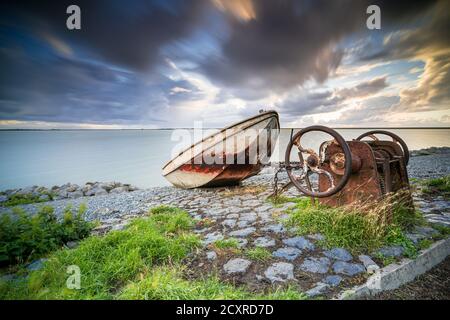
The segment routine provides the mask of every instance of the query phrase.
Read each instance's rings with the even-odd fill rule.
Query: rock
[[[239,228],[243,228],[247,227],[250,223],[249,221],[243,220],[241,222],[240,220],[237,224],[238,229]]]
[[[227,217],[227,219],[237,219],[239,218],[239,214],[235,213],[231,213],[233,214],[228,214]]]
[[[124,223],[117,224],[112,226],[111,230],[114,231],[120,231],[125,229],[128,224],[128,222],[122,222]]]
[[[319,283],[316,283],[315,287],[312,288],[304,293],[310,297],[312,297],[320,295],[326,292],[329,287],[329,285],[321,282],[317,282]]]
[[[236,239],[238,242],[238,247],[241,248],[245,247],[248,243],[248,240],[244,238],[236,238]]]
[[[364,266],[360,264],[350,263],[342,261],[338,261],[334,263],[332,267],[334,272],[337,273],[346,275],[351,276],[364,272],[365,270]]]
[[[324,280],[323,278],[323,282],[333,287],[339,285],[342,280],[342,277],[338,275],[329,275],[331,276],[327,276]]]
[[[206,255],[207,259],[211,261],[216,259],[217,257],[217,253],[214,251],[209,251],[205,253],[207,254]]]
[[[68,192],[67,195],[68,198],[73,198],[71,199],[79,198],[84,196],[82,191],[81,190],[77,190],[73,192]]]
[[[50,199],[49,195],[45,194],[43,194],[39,196],[39,200],[43,202],[46,201],[50,201]]]
[[[68,192],[64,189],[62,190],[61,190],[57,193],[57,197],[60,199],[62,199],[67,198],[68,194]]]
[[[283,242],[285,244],[292,247],[296,247],[300,249],[309,250],[314,250],[315,247],[314,246],[311,242],[303,237],[297,236],[299,237],[288,238],[290,239],[284,239]]]
[[[423,235],[427,237],[432,237],[434,235],[438,234],[439,232],[433,228],[429,227],[423,227],[417,226],[414,230],[415,232]]]
[[[36,188],[36,186],[28,186],[30,187],[26,187],[18,190],[17,194],[23,195],[32,194]]]
[[[128,191],[131,192],[139,190],[139,188],[135,186],[130,185],[129,187],[128,185]]]
[[[270,247],[275,246],[275,240],[271,238],[267,237],[259,237],[255,239],[254,244],[255,246],[260,247]]]
[[[247,213],[244,213],[240,215],[240,220],[243,221],[253,222],[256,221],[257,215],[255,213],[251,212]]]
[[[225,219],[222,223],[223,226],[230,228],[234,228],[236,224],[236,220],[232,219]]]
[[[66,188],[66,191],[69,193],[74,192],[78,190],[79,190],[80,187],[79,186],[75,184],[72,184]]]
[[[238,230],[230,232],[229,235],[233,237],[245,237],[253,233],[256,229],[253,227],[249,227],[247,228]]]
[[[318,233],[314,234],[313,234],[306,236],[309,238],[314,240],[321,241],[325,239],[325,238],[322,234]]]
[[[203,243],[205,245],[209,244],[218,240],[220,240],[224,239],[224,237],[220,232],[216,231],[211,233],[206,234],[204,238]]]
[[[5,282],[17,280],[19,277],[15,274],[6,274],[1,276],[0,275],[0,280]]]
[[[270,265],[264,273],[265,277],[269,279],[272,283],[277,281],[282,282],[289,280],[294,279],[294,277],[293,272],[294,268],[293,264],[284,262],[277,262]]]
[[[370,256],[364,255],[359,255],[358,259],[362,262],[366,269],[367,273],[371,274],[380,269],[380,267],[372,260]]]
[[[388,246],[381,248],[378,252],[378,254],[380,254],[384,256],[385,257],[398,257],[402,255],[404,251],[403,247],[401,246]]]
[[[70,249],[74,249],[74,248],[78,247],[79,243],[80,242],[74,241],[70,241],[66,243],[66,247]]]
[[[96,189],[96,190],[94,195],[96,196],[107,195],[108,193],[105,189],[101,188],[100,188]]]
[[[417,245],[420,241],[427,238],[428,237],[422,234],[416,233],[408,233],[404,235],[415,244]]]
[[[280,224],[274,224],[266,226],[261,229],[263,231],[277,233],[281,233],[285,232],[285,231],[284,227]]]
[[[246,272],[246,271],[251,264],[252,263],[248,260],[240,258],[236,258],[228,261],[224,266],[224,270],[227,274],[238,273],[242,273]]]
[[[8,201],[9,197],[5,195],[0,195],[0,203],[2,203]]]
[[[301,253],[301,250],[291,247],[282,247],[284,248],[280,248],[272,253],[273,256],[276,257],[285,259],[291,261],[291,260],[295,260]]]
[[[319,258],[311,257],[312,258],[305,259],[303,263],[300,265],[300,269],[304,271],[315,273],[327,273],[329,268],[330,262],[329,258],[323,257]]]
[[[30,271],[36,271],[42,269],[44,265],[45,261],[49,260],[48,259],[42,258],[37,260],[36,260],[31,263],[30,264],[26,266],[26,269]]]
[[[330,250],[324,252],[324,255],[332,259],[334,259],[349,262],[347,261],[351,261],[353,258],[351,254],[346,250],[342,248],[334,248]]]
[[[262,205],[264,206],[256,207],[255,210],[257,212],[264,212],[269,210],[273,208],[272,207],[271,205]]]
[[[98,186],[98,187],[107,191],[108,192],[116,187],[115,183],[113,182],[103,182],[105,183],[100,183]]]
[[[124,186],[120,186],[110,190],[111,195],[112,194],[116,194],[121,193],[128,192],[128,187]]]

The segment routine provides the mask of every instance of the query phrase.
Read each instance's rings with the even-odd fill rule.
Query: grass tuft
[[[450,175],[442,177],[431,179],[424,180],[420,182],[422,184],[423,188],[422,187],[422,192],[426,194],[439,194],[443,196],[447,199],[449,199],[450,197]]]
[[[260,247],[257,247],[247,250],[245,253],[248,258],[255,261],[267,261],[271,259],[272,258],[272,254],[271,253],[268,249]]]
[[[230,239],[224,239],[215,241],[213,244],[214,247],[220,250],[233,249],[239,249],[239,242],[237,239],[233,238],[228,238]]]
[[[290,287],[283,289],[279,288],[265,294],[256,294],[243,288],[237,288],[230,284],[221,282],[219,278],[215,276],[209,276],[202,279],[189,281],[183,278],[183,267],[176,266],[170,267],[160,267],[156,268],[141,280],[128,285],[122,290],[118,296],[119,299],[134,299],[157,300],[211,300],[223,299],[238,300],[280,299],[289,300],[303,300],[308,297],[294,288]]]
[[[289,227],[294,227],[298,234],[322,233],[326,238],[321,243],[326,247],[343,247],[355,253],[370,252],[384,245],[393,244],[403,245],[407,256],[414,256],[417,251],[411,241],[405,237],[403,231],[409,230],[415,225],[423,223],[423,219],[419,213],[414,212],[405,205],[403,195],[399,193],[394,196],[388,197],[377,205],[363,205],[348,207],[333,208],[320,205],[313,205],[305,200],[298,202],[295,209],[291,211],[290,216],[286,223]]]
[[[10,289],[11,282],[0,284],[0,298],[41,299],[111,299],[117,291],[129,282],[146,274],[153,266],[180,261],[191,251],[200,245],[199,237],[187,231],[193,226],[192,218],[185,212],[181,210],[167,207],[160,207],[150,211],[150,217],[132,221],[125,230],[117,231],[112,231],[102,237],[92,236],[80,242],[77,248],[70,250],[59,250],[52,254],[46,262],[43,269],[31,273],[28,281],[19,286],[16,282],[14,287]],[[67,268],[72,265],[77,265],[81,271],[81,290],[71,290],[66,288]]]
[[[0,265],[20,264],[25,263],[42,256],[49,252],[56,250],[69,241],[78,240],[88,236],[94,224],[84,221],[84,214],[86,210],[85,205],[81,205],[77,211],[68,206],[64,211],[63,219],[59,221],[54,213],[54,209],[49,206],[45,206],[41,207],[36,215],[31,216],[25,213],[21,208],[13,208],[13,215],[9,215],[5,214],[0,217]]]

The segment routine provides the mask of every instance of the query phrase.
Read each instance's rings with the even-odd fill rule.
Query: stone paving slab
[[[125,225],[127,220],[144,215],[150,208],[160,205],[172,205],[184,209],[199,222],[195,232],[201,236],[205,248],[204,255],[207,262],[230,276],[241,277],[243,283],[255,281],[274,283],[291,281],[302,285],[302,289],[311,296],[327,293],[342,285],[356,280],[373,272],[378,268],[372,259],[375,253],[363,257],[353,256],[343,248],[322,249],[319,242],[324,239],[323,235],[317,234],[299,236],[286,229],[280,221],[283,211],[294,204],[290,203],[277,207],[266,200],[271,191],[270,189],[257,193],[252,192],[252,188],[270,187],[272,175],[260,175],[246,181],[242,187],[209,189],[183,190],[170,187],[155,188],[120,194],[73,199],[70,203],[75,206],[86,202],[88,209],[87,220],[100,220],[105,231],[114,227]],[[267,249],[272,256],[271,261],[264,263],[250,261],[244,254],[222,257],[209,248],[215,241],[235,237],[239,242],[239,247],[248,249],[259,247]],[[426,212],[425,218],[429,221],[450,225],[450,206],[448,201],[441,199],[434,201],[415,195],[415,201],[422,211]],[[417,228],[409,236],[417,241],[430,238],[436,230],[430,228]],[[378,251],[385,256],[400,257],[404,252],[396,246],[383,248]],[[61,212],[69,202],[60,200],[47,203],[56,208],[57,213]],[[32,214],[40,206],[34,205],[22,206]],[[284,195],[300,197],[295,188],[290,190]]]

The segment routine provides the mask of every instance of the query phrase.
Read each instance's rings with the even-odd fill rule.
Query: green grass
[[[272,299],[295,300],[302,300],[306,299],[306,295],[291,287],[283,289],[277,289],[264,294],[256,294],[247,290],[243,287],[239,288],[227,283],[221,282],[219,278],[215,276],[210,276],[197,280],[189,280],[183,279],[182,267],[176,266],[171,268],[163,267],[159,267],[154,270],[142,280],[128,285],[118,294],[118,299],[134,299],[157,300],[178,300],[182,299],[189,300],[207,300],[228,299],[232,300],[253,299]]]
[[[233,238],[228,238],[230,239],[224,239],[215,241],[213,244],[214,247],[221,250],[230,249],[239,249],[239,243],[237,239]]]
[[[423,239],[419,242],[418,247],[422,250],[424,250],[430,247],[433,243],[433,241],[428,239]]]
[[[184,277],[184,268],[181,261],[201,244],[198,236],[190,232],[194,222],[187,213],[179,209],[164,206],[152,209],[148,217],[134,220],[125,230],[108,232],[105,236],[93,236],[81,241],[78,248],[59,250],[51,254],[41,270],[31,272],[29,278],[21,281],[8,281],[0,280],[0,299],[173,299],[187,299],[191,300],[212,299],[306,299],[305,295],[293,287],[279,288],[266,293],[256,294],[243,287],[236,287],[231,284],[222,282],[217,276],[207,275],[195,280],[189,280]],[[66,288],[67,268],[71,265],[77,265],[81,271],[81,289],[77,290]]]
[[[407,256],[413,257],[417,252],[411,241],[405,237],[404,231],[411,229],[414,225],[423,224],[423,219],[419,213],[413,212],[403,205],[401,201],[383,201],[375,207],[366,207],[352,208],[348,207],[334,208],[318,205],[312,205],[307,199],[297,203],[296,208],[290,212],[290,217],[285,223],[289,226],[295,228],[298,234],[305,234],[320,233],[325,236],[325,240],[320,242],[323,246],[328,248],[335,247],[342,247],[347,249],[354,253],[371,252],[384,245],[391,245],[395,244],[403,246]]]
[[[200,244],[198,236],[187,232],[193,225],[193,221],[186,212],[176,209],[165,207],[161,207],[152,211],[149,217],[133,221],[124,231],[113,231],[102,237],[92,236],[80,242],[77,248],[70,250],[60,250],[51,255],[42,270],[32,272],[28,281],[14,290],[2,287],[12,284],[1,284],[0,289],[0,298],[12,298],[39,299],[111,299],[118,290],[129,282],[137,279],[155,265],[179,261]],[[78,265],[81,271],[81,290],[66,289],[67,269],[69,265]]]
[[[271,259],[272,258],[272,254],[271,253],[268,249],[260,247],[257,247],[247,250],[245,253],[248,258],[255,261],[267,261]]]
[[[3,202],[2,204],[3,206],[12,207],[20,205],[45,202],[49,201],[53,199],[53,194],[49,193],[43,193],[38,195],[28,194],[14,194],[9,196],[7,201]],[[40,199],[40,196],[45,194],[49,196],[49,199]]]
[[[84,221],[84,214],[86,207],[82,205],[76,210],[72,210],[71,206],[65,209],[63,219],[59,221],[54,213],[53,208],[48,206],[44,206],[40,208],[37,214],[32,216],[27,215],[22,209],[16,208],[13,209],[13,215],[2,215],[0,218],[0,266],[25,263],[42,256],[49,252],[56,250],[69,241],[79,240],[89,235],[94,224]]]
[[[276,207],[281,207],[283,204],[288,203],[300,203],[304,201],[307,201],[311,202],[310,198],[301,197],[301,198],[288,197],[283,195],[279,195],[275,197],[272,197],[274,196],[268,198],[267,201],[271,203]]]
[[[443,195],[446,199],[450,199],[450,175],[444,177],[424,180],[420,182],[422,184],[423,188],[422,187],[422,192],[428,194],[438,194]]]

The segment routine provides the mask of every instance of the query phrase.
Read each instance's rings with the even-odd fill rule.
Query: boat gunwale
[[[171,163],[177,158],[187,151],[191,149],[197,145],[203,142],[232,128],[242,124],[249,121],[271,114],[277,118],[278,124],[278,130],[280,130],[279,117],[278,113],[274,110],[270,110],[265,112],[264,112],[249,118],[240,121],[226,127],[215,133],[211,134],[199,141],[194,143],[190,146],[186,148],[179,152],[179,154],[170,160],[162,167],[162,171]],[[233,136],[240,132],[249,128],[271,117],[267,117],[259,121],[241,129],[241,130],[230,136]],[[164,177],[172,173],[186,163],[183,163],[178,166],[169,172],[163,174]],[[229,137],[222,138],[222,143],[226,138],[230,138]],[[197,155],[191,157],[191,160],[197,156]],[[220,142],[217,142],[215,145]]]

